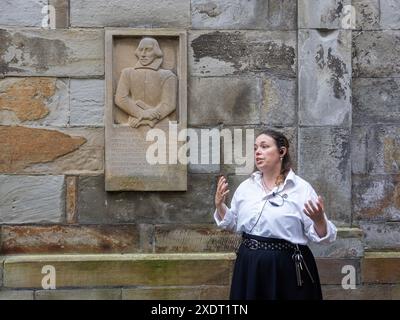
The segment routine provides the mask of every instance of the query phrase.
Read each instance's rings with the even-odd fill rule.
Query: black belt
[[[292,258],[294,260],[296,272],[297,284],[298,286],[302,286],[303,282],[301,275],[301,271],[305,269],[311,280],[314,284],[314,280],[302,254],[298,244],[294,244],[290,242],[284,240],[270,241],[272,242],[263,241],[252,238],[243,237],[242,244],[246,247],[251,250],[268,250],[272,251],[276,250],[281,251],[294,251]],[[304,264],[304,269],[302,268]]]

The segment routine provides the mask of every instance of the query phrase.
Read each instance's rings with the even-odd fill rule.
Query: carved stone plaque
[[[187,164],[177,161],[177,153],[184,142],[177,142],[177,134],[187,127],[187,68],[186,35],[185,31],[122,29],[106,29],[106,49],[105,66],[106,88],[105,137],[105,186],[107,191],[135,190],[140,191],[187,191]]]

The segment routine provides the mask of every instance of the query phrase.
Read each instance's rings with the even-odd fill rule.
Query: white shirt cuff
[[[316,231],[314,227],[314,222],[312,225],[309,231],[309,235],[312,241],[316,243],[326,244],[334,242],[336,240],[337,230],[337,229],[334,224],[325,218],[327,226],[327,233],[324,237],[320,237]]]
[[[221,219],[218,213],[218,212],[217,208],[214,213],[214,219],[218,227],[224,228],[230,225],[232,221],[232,214],[230,210],[226,205],[225,202],[223,205],[225,209],[225,214],[224,219]]]

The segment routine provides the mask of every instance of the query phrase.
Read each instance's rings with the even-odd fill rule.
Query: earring
[[[281,162],[283,159],[283,157],[280,157]]]

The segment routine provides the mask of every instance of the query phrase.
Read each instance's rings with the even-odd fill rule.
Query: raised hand
[[[215,195],[215,205],[217,209],[218,213],[222,219],[224,218],[225,214],[225,209],[223,205],[229,192],[228,188],[228,184],[225,177],[221,176],[218,181],[217,185],[217,189]]]

